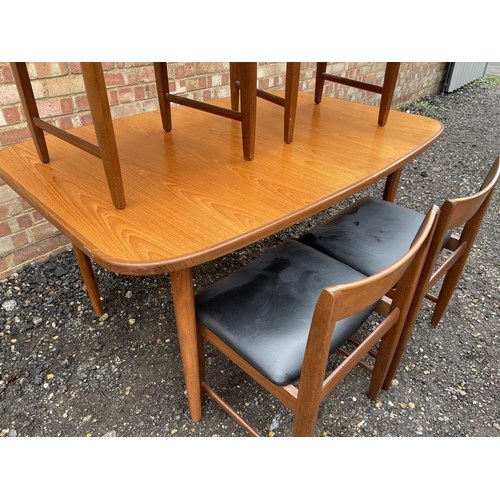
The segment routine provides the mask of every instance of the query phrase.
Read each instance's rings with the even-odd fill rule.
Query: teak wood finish
[[[409,251],[393,265],[377,274],[355,282],[324,288],[317,301],[308,336],[298,388],[293,384],[279,386],[270,381],[205,326],[198,321],[198,335],[207,340],[295,413],[293,436],[304,437],[313,436],[320,404],[376,344],[380,341],[375,364],[370,370],[371,378],[368,396],[372,399],[376,399],[391,363],[413,296],[435,227],[439,210],[435,206],[429,212],[418,237]],[[391,294],[390,305],[379,310],[385,317],[345,358],[331,373],[326,376],[331,340],[337,322],[359,312],[381,299],[392,290],[394,283],[399,283],[396,291]],[[258,432],[215,392],[205,381],[204,356],[200,345],[200,362],[201,386],[223,409],[254,437],[259,436]]]
[[[119,211],[110,200],[108,186],[101,160],[52,135],[45,137],[50,155],[49,164],[40,160],[35,141],[27,141],[0,151],[0,172],[6,182],[71,240],[81,252],[108,270],[129,275],[152,275],[168,272],[178,285],[174,301],[181,345],[189,345],[182,353],[193,421],[202,418],[197,368],[196,337],[192,304],[193,287],[190,281],[190,268],[231,252],[277,232],[340,201],[385,177],[395,189],[400,168],[432,145],[442,134],[442,124],[430,118],[393,111],[387,125],[382,128],[376,124],[377,107],[326,98],[320,107],[315,105],[311,94],[299,93],[293,144],[285,144],[282,139],[283,122],[273,103],[261,100],[257,114],[256,143],[259,153],[250,163],[241,156],[241,127],[232,120],[219,120],[186,106],[172,108],[176,126],[168,135],[161,129],[161,112],[152,112],[114,120],[113,124],[127,204]],[[71,132],[75,137],[90,142],[97,140],[94,126],[84,126]],[[79,259],[88,289],[96,288],[90,260]],[[230,108],[230,98],[217,100],[217,105]]]
[[[486,177],[479,192],[467,197],[446,200],[441,207],[438,223],[422,271],[400,339],[392,362],[383,385],[384,389],[389,387],[401,360],[410,337],[424,297],[435,303],[434,310],[431,320],[432,325],[438,325],[445,311],[459,280],[490,202],[492,196],[500,175],[500,157],[497,158]],[[428,292],[444,277],[437,296]],[[458,235],[453,233],[446,242],[448,231],[462,227]],[[443,261],[437,266],[439,255],[443,256]]]
[[[283,107],[284,109],[284,141],[288,144],[292,143],[295,124],[297,101],[299,88],[300,72],[300,62],[287,62],[285,80],[285,96],[282,97],[270,92],[259,89],[256,90],[256,96]],[[230,63],[231,108],[237,112],[239,108],[241,80],[239,63]]]
[[[172,129],[172,122],[170,106],[170,102],[189,107],[241,122],[244,159],[252,160],[254,156],[255,142],[257,83],[257,62],[236,62],[230,63],[233,75],[238,75],[238,86],[241,91],[241,111],[238,111],[238,106],[229,109],[210,103],[202,102],[170,93],[167,68],[167,62],[154,62],[155,77],[158,91],[159,105],[164,130],[169,133]],[[232,95],[237,96],[235,87]]]
[[[315,97],[315,101],[318,105],[322,99],[324,84],[325,80],[349,86],[370,92],[381,94],[381,100],[379,104],[379,108],[378,125],[385,126],[387,122],[399,73],[400,62],[387,62],[386,67],[383,85],[376,85],[349,78],[340,77],[326,72],[327,66],[327,62],[318,62],[316,72]]]
[[[110,194],[115,207],[119,209],[124,208],[125,201],[122,177],[106,89],[101,63],[81,63],[81,68],[97,139],[98,145],[58,128],[40,119],[38,110],[27,68],[25,61],[10,63],[28,125],[41,162],[48,163],[50,158],[46,140],[43,131],[47,132],[72,145],[102,160]]]

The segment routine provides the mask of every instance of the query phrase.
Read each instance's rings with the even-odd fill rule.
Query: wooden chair
[[[241,93],[241,111],[238,111],[238,107],[231,109],[198,101],[170,93],[167,68],[167,62],[154,62],[154,68],[161,116],[164,130],[169,133],[172,129],[172,124],[170,106],[171,102],[214,114],[241,122],[243,149],[245,159],[250,160],[254,158],[255,140],[257,87],[256,89],[257,75],[255,62],[246,62],[230,63],[234,73],[239,74],[239,86]]]
[[[50,134],[96,157],[101,159],[113,204],[118,209],[123,209],[125,205],[125,197],[116,142],[102,68],[102,62],[84,62],[80,63],[85,87],[90,107],[98,145],[93,144],[51,124],[40,117],[29,75],[26,62],[12,62],[10,64],[23,109],[39,158],[42,163],[50,163],[50,157],[44,133]],[[98,316],[102,316],[103,309],[91,260],[80,248],[73,244],[74,250],[94,312]]]
[[[287,62],[286,68],[285,85],[285,98],[281,97],[260,89],[256,90],[256,96],[278,105],[284,107],[284,141],[288,144],[292,142],[294,130],[296,113],[297,102],[300,74],[300,62]],[[240,91],[241,84],[238,63],[230,63],[231,108],[236,111],[239,109]]]
[[[321,103],[325,80],[349,86],[371,92],[381,94],[381,99],[379,107],[379,111],[378,124],[384,127],[387,121],[399,73],[400,62],[388,62],[386,68],[383,85],[379,86],[348,78],[340,77],[326,72],[327,66],[327,62],[318,62],[316,72],[315,96],[314,99],[316,104]]]
[[[50,158],[45,138],[44,132],[51,134],[101,159],[102,161],[112,200],[116,208],[121,209],[125,207],[125,198],[119,160],[104,79],[101,62],[80,63],[97,139],[98,145],[93,144],[55,126],[40,118],[39,112],[29,76],[26,62],[12,62],[10,64],[23,109],[39,158],[42,163],[48,163]]]
[[[199,345],[201,387],[253,436],[258,436],[257,432],[206,383],[203,347],[204,337],[296,414],[293,429],[293,436],[313,436],[319,405],[347,374],[380,339],[380,344],[374,367],[362,365],[372,372],[369,397],[376,398],[390,365],[433,232],[438,211],[435,206],[429,213],[412,248],[392,266],[371,277],[367,276],[340,262],[296,241],[287,242],[204,290],[196,298],[196,304]],[[386,318],[349,353],[345,352],[346,358],[325,378],[329,355],[341,348],[378,306]],[[389,305],[384,301],[379,302],[397,282],[398,286]],[[299,378],[298,389],[294,384]]]
[[[471,250],[492,196],[500,174],[499,157],[494,163],[487,175],[479,192],[468,197],[446,200],[441,207],[439,219],[429,250],[401,336],[394,358],[383,385],[384,389],[388,388],[402,357],[424,297],[436,303],[431,321],[433,325],[438,325],[455,289]],[[368,275],[374,274],[393,263],[409,248],[424,216],[416,211],[385,201],[371,198],[363,198],[321,225],[300,237],[299,241],[312,247]],[[444,276],[444,280],[437,296],[428,293]],[[437,261],[440,256],[445,260],[436,270]],[[463,226],[458,236],[451,231]]]

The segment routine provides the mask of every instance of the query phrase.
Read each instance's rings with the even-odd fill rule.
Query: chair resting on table
[[[410,246],[424,217],[422,213],[385,201],[367,197],[358,201],[343,211],[299,238],[300,242],[310,246],[350,266],[367,275],[372,275],[389,266],[404,254]],[[480,191],[468,197],[446,200],[441,207],[439,219],[424,266],[391,368],[383,385],[384,389],[388,388],[401,359],[410,336],[424,296],[436,303],[431,322],[437,325],[446,309],[460,277],[488,206],[499,176],[499,158],[497,158],[486,177]],[[444,275],[445,277],[437,297],[428,293]],[[440,255],[446,260],[436,269],[436,264]],[[459,236],[453,234],[452,230],[463,226]]]
[[[196,298],[196,308],[199,342],[201,384],[203,389],[252,435],[259,435],[205,381],[203,342],[204,337],[296,414],[293,430],[293,436],[312,436],[314,432],[319,405],[355,365],[381,340],[374,366],[362,365],[372,372],[369,397],[376,398],[390,364],[411,299],[411,295],[421,270],[437,215],[437,207],[429,212],[414,245],[396,264],[376,275],[368,278],[362,273],[314,249],[295,241],[286,242],[199,293]],[[352,352],[341,351],[347,358],[325,378],[329,355],[341,348],[359,329],[376,308],[385,312],[385,319],[359,343]],[[397,282],[398,288],[389,307],[379,307],[379,301]]]

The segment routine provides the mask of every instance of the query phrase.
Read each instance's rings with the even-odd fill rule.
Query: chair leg
[[[96,316],[101,317],[104,313],[103,307],[101,301],[97,283],[90,258],[79,248],[73,244],[73,250],[77,259],[88,294]]]
[[[239,110],[239,91],[236,85],[236,82],[239,81],[238,63],[234,62],[230,62],[230,86],[231,108],[234,112]]]
[[[378,124],[384,127],[387,121],[392,102],[395,89],[399,73],[400,62],[388,62],[386,68],[385,76],[383,85],[382,94],[379,110],[379,115]]]
[[[396,350],[399,338],[397,335],[397,324],[387,332],[381,340],[372,374],[368,393],[368,397],[373,400],[376,399],[384,382]]]
[[[166,132],[170,132],[172,130],[172,126],[170,102],[166,101],[165,94],[169,92],[169,87],[167,65],[165,62],[153,62],[154,68],[158,99],[159,103],[159,107],[163,128]]]
[[[449,303],[454,292],[466,263],[469,252],[466,251],[464,255],[450,268],[446,274],[436,301],[434,310],[431,322],[434,326],[438,325]]]
[[[251,160],[254,156],[255,144],[256,122],[257,81],[257,65],[254,61],[250,63],[239,63],[241,102],[241,112],[242,132],[244,156],[246,160]]]
[[[110,193],[113,203],[117,209],[123,209],[125,206],[125,196],[118,152],[103,72],[102,63],[98,62],[81,62],[81,69],[86,90],[102,161]]]
[[[327,62],[318,62],[316,68],[315,92],[314,100],[316,104],[320,104],[322,99],[324,84],[324,79],[322,75],[326,72]]]
[[[293,139],[295,121],[297,104],[300,75],[300,62],[288,62],[286,70],[285,101],[284,132],[284,137],[285,143],[290,144]]]
[[[204,340],[202,335],[198,334],[198,351],[199,373],[200,385],[205,382],[206,376],[205,355],[204,350]],[[203,405],[205,401],[205,391],[200,388],[201,394],[201,404]]]
[[[10,63],[13,75],[21,101],[26,120],[32,136],[37,152],[42,163],[48,163],[50,160],[44,134],[42,130],[33,124],[33,118],[39,118],[39,114],[27,68],[25,62]]]

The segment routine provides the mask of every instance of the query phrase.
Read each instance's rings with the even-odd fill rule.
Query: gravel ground
[[[74,255],[70,251],[51,258],[47,263],[31,265],[0,284],[0,436],[247,436],[210,398],[205,404],[202,422],[195,424],[190,420],[177,339],[169,279],[167,275],[148,277],[120,276],[94,266],[107,315],[97,320],[82,286],[82,281]],[[363,369],[355,369],[321,406],[316,436],[500,436],[500,340],[499,323],[500,285],[498,254],[500,235],[500,193],[496,192],[457,290],[439,327],[430,325],[430,308],[424,304],[393,386],[375,401],[367,398],[368,376]],[[421,211],[450,197],[465,195],[476,191],[500,150],[500,80],[488,77],[447,95],[435,94],[404,108],[408,112],[428,115],[443,122],[446,130],[438,143],[405,167],[396,201]],[[264,434],[283,436],[291,434],[292,414],[233,365],[209,348],[207,352],[207,368],[220,392]],[[198,289],[227,274],[286,239],[298,236],[354,200],[350,199],[265,240],[193,270]],[[379,183],[359,195],[381,196],[383,185]],[[229,386],[240,385],[237,391],[228,392]]]

